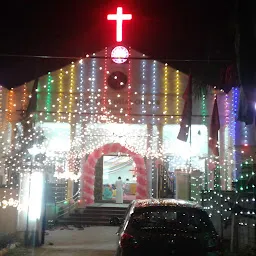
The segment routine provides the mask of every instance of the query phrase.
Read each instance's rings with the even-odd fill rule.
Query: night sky
[[[1,4],[0,27],[1,34],[0,47],[0,84],[8,88],[17,86],[70,63],[73,59],[48,59],[2,56],[6,55],[40,55],[70,57],[83,57],[88,53],[98,52],[106,46],[115,45],[115,22],[106,20],[107,14],[116,12],[116,6],[122,6],[125,13],[132,13],[134,19],[124,23],[124,43],[136,50],[158,59],[189,59],[206,60],[210,59],[225,60],[234,60],[234,52],[233,36],[234,26],[234,0],[201,1],[197,0],[160,0],[156,1],[146,0],[90,0],[62,0],[46,1],[35,0],[31,1],[13,1],[9,4]],[[194,70],[198,73],[205,71],[201,69],[211,63],[201,61],[186,63],[182,62],[169,63],[177,68],[185,67]],[[220,61],[215,63],[210,75],[218,80],[218,70],[229,63]]]

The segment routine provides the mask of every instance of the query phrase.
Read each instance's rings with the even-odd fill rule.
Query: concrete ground
[[[45,249],[41,248],[41,249],[34,250],[34,251],[27,255],[28,256],[114,256],[115,252],[114,251],[98,250],[77,249],[65,249],[67,250],[59,249]]]
[[[69,227],[74,229],[72,230],[68,230],[66,229],[62,230],[58,229],[53,231],[47,231],[48,235],[45,236],[45,245],[42,247],[31,251],[29,255],[38,256],[88,256],[113,256],[116,248],[116,241],[117,237],[115,233],[119,227],[88,227],[83,230],[79,230],[73,227]]]

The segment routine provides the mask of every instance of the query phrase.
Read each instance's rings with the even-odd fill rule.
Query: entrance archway
[[[135,153],[118,143],[110,143],[112,144],[107,144],[93,151],[89,156],[84,166],[83,171],[83,198],[86,205],[94,204],[94,194],[95,172],[95,166],[99,158],[104,155],[118,152],[130,155],[134,162],[136,166],[137,185],[136,186],[136,199],[144,199],[148,197],[147,186],[147,176],[146,169],[143,157],[139,154]]]

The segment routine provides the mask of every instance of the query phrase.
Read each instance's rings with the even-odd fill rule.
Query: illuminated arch
[[[95,172],[95,166],[99,158],[105,155],[118,152],[130,155],[134,162],[136,166],[137,183],[136,190],[136,199],[144,199],[148,197],[147,186],[147,174],[144,160],[142,156],[136,153],[135,153],[118,143],[110,143],[112,144],[107,144],[93,151],[89,156],[83,168],[83,198],[86,205],[94,204],[94,194]]]

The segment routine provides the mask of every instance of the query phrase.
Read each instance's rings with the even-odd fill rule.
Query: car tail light
[[[124,232],[121,236],[121,239],[120,244],[121,248],[131,247],[136,248],[138,247],[138,244],[136,240],[132,235],[125,233]]]

